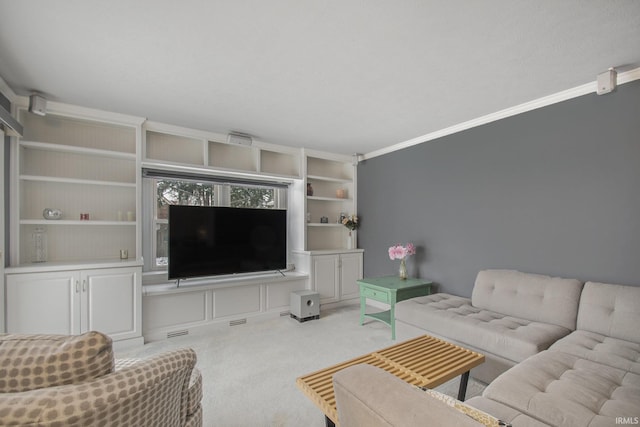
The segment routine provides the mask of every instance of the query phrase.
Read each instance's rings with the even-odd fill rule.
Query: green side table
[[[391,338],[395,341],[395,303],[415,297],[429,295],[431,291],[432,282],[424,279],[401,279],[396,276],[385,276],[387,277],[368,278],[364,278],[357,281],[360,293],[360,325],[363,325],[365,316],[382,322],[390,326],[392,335]],[[390,309],[386,311],[374,313],[366,313],[366,298],[389,304]]]

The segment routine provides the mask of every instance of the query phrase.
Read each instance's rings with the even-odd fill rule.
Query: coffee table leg
[[[463,401],[465,400],[467,386],[468,384],[469,375],[469,371],[466,371],[466,372],[462,374],[460,383],[458,396],[458,400]]]
[[[335,427],[335,423],[329,418],[326,415],[325,418],[325,426],[328,427]]]

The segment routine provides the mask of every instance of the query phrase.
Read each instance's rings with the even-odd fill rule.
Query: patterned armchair
[[[0,335],[0,425],[57,427],[62,426],[175,426],[202,427],[202,378],[196,367],[196,354],[191,348],[171,351],[145,359],[114,361],[111,339],[97,331],[75,336],[51,335]]]

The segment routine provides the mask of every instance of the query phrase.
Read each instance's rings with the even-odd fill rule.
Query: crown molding
[[[551,105],[571,99],[591,93],[595,93],[597,89],[597,81],[594,81],[563,91],[483,116],[399,143],[368,153],[363,156],[364,160],[376,157],[406,148],[437,139],[456,133],[526,112]],[[640,79],[640,67],[632,70],[617,74],[617,84],[620,85]]]

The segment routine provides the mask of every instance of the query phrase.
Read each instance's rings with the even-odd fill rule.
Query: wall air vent
[[[174,331],[167,333],[167,338],[172,338],[180,336],[184,336],[189,334],[188,330],[181,330],[179,331]]]
[[[229,322],[229,326],[235,326],[245,324],[247,323],[247,319],[245,318],[241,319],[233,320]]]

